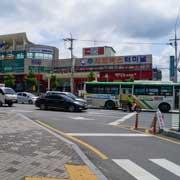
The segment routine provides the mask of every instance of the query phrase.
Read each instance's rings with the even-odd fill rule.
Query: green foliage
[[[54,91],[56,89],[59,84],[57,77],[55,75],[51,75],[51,81],[50,79],[51,85],[51,87]]]
[[[95,73],[91,71],[88,75],[87,79],[88,77],[88,81],[93,81],[95,78]]]
[[[36,85],[37,85],[37,79],[34,73],[33,72],[29,72],[29,73],[26,78],[26,85],[29,90],[32,91],[32,87]]]
[[[6,87],[14,87],[15,85],[15,79],[14,75],[10,74],[6,74],[4,78],[4,83]]]

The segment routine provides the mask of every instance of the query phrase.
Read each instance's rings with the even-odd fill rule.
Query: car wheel
[[[46,108],[45,104],[41,104],[40,107],[41,110],[45,110]]]
[[[160,111],[163,112],[169,112],[169,111],[171,108],[169,104],[167,103],[161,103],[159,106]]]
[[[115,109],[115,103],[112,101],[108,101],[105,103],[105,107],[108,109]]]
[[[11,102],[9,103],[8,104],[9,108],[10,107],[14,104]]]
[[[75,110],[75,106],[71,105],[68,107],[68,111],[70,112],[74,112]]]
[[[31,100],[28,101],[29,104],[33,104],[33,101]]]
[[[1,103],[0,101],[0,107],[4,106],[3,105],[2,101]]]

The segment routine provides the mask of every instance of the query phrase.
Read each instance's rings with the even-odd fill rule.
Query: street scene
[[[85,164],[81,158],[70,148],[61,139],[58,140],[47,132],[39,133],[44,130],[37,126],[39,125],[72,141],[76,143],[91,162],[100,170],[103,175],[99,176],[102,179],[139,179],[143,178],[148,179],[179,179],[180,176],[179,171],[180,158],[178,158],[180,141],[176,139],[163,135],[154,135],[147,133],[139,127],[139,131],[134,130],[135,120],[135,113],[124,112],[120,110],[91,109],[81,112],[73,112],[75,113],[53,110],[41,110],[33,105],[23,104],[14,104],[13,107],[2,107],[0,111],[1,114],[8,111],[12,117],[11,118],[12,127],[6,127],[1,123],[4,127],[1,132],[9,135],[11,140],[15,133],[23,133],[23,137],[16,138],[14,143],[8,142],[8,147],[9,151],[4,156],[5,145],[3,151],[2,162],[9,171],[0,175],[1,179],[10,174],[14,177],[21,177],[23,173],[18,171],[18,168],[22,168],[19,161],[23,158],[23,164],[32,170],[30,172],[27,168],[24,172],[27,176],[33,174],[35,177],[40,176],[48,177],[68,178],[67,172],[63,166],[63,163],[71,163],[81,165]],[[139,125],[143,125],[144,128],[149,129],[155,112],[141,112],[139,115]],[[164,114],[165,122],[167,128],[171,128],[173,116],[178,116],[176,112],[172,113]],[[22,150],[16,150],[21,153],[14,157],[11,153],[17,149],[22,147]],[[49,163],[49,167],[53,168],[51,171],[45,170]],[[34,154],[39,152],[39,160]],[[26,147],[23,143],[28,143],[29,141],[30,145]],[[3,138],[4,144],[9,138]],[[31,158],[28,161],[24,160],[27,157]],[[16,122],[19,121],[20,128]],[[56,146],[58,141],[60,147]],[[34,121],[38,125],[33,125]],[[45,138],[44,142],[40,141]],[[8,160],[4,159],[8,156]],[[45,166],[41,165],[45,162]],[[50,165],[53,161],[54,165]],[[9,155],[12,156],[9,160]],[[28,121],[30,125],[26,124]],[[52,138],[51,141],[47,139]],[[10,164],[10,161],[14,162]],[[140,176],[137,172],[141,174]]]
[[[179,47],[180,37],[180,0],[143,0],[98,0],[94,1],[70,0],[65,1],[55,0],[39,0],[35,1],[27,0],[1,0],[0,11],[0,127],[0,180],[180,180],[180,174],[180,62],[180,51]]]

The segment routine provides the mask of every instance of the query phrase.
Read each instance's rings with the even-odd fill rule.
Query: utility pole
[[[73,41],[77,39],[73,39],[72,36],[72,35],[70,32],[70,38],[66,38],[62,40],[65,40],[63,41],[70,42],[70,46],[69,49],[71,52],[71,72],[70,81],[71,93],[74,93],[74,72],[75,60],[73,54]]]
[[[174,82],[177,82],[178,80],[178,75],[177,71],[178,65],[178,54],[177,56],[178,52],[177,53],[178,49],[178,45],[177,41],[180,40],[180,39],[177,38],[176,29],[175,32],[175,38],[174,39],[170,39],[170,41],[174,41],[175,54],[175,58],[174,71],[174,75],[175,73],[174,78]]]

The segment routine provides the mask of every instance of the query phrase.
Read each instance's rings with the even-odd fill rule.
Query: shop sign
[[[53,50],[48,48],[31,48],[30,47],[29,52],[34,53],[40,53],[49,54],[53,54]]]
[[[84,66],[85,65],[97,65],[104,64],[102,65],[117,64],[128,64],[126,65],[131,64],[152,64],[152,56],[150,55],[138,55],[136,56],[122,56],[108,57],[92,58],[84,59],[80,59],[80,65]]]

